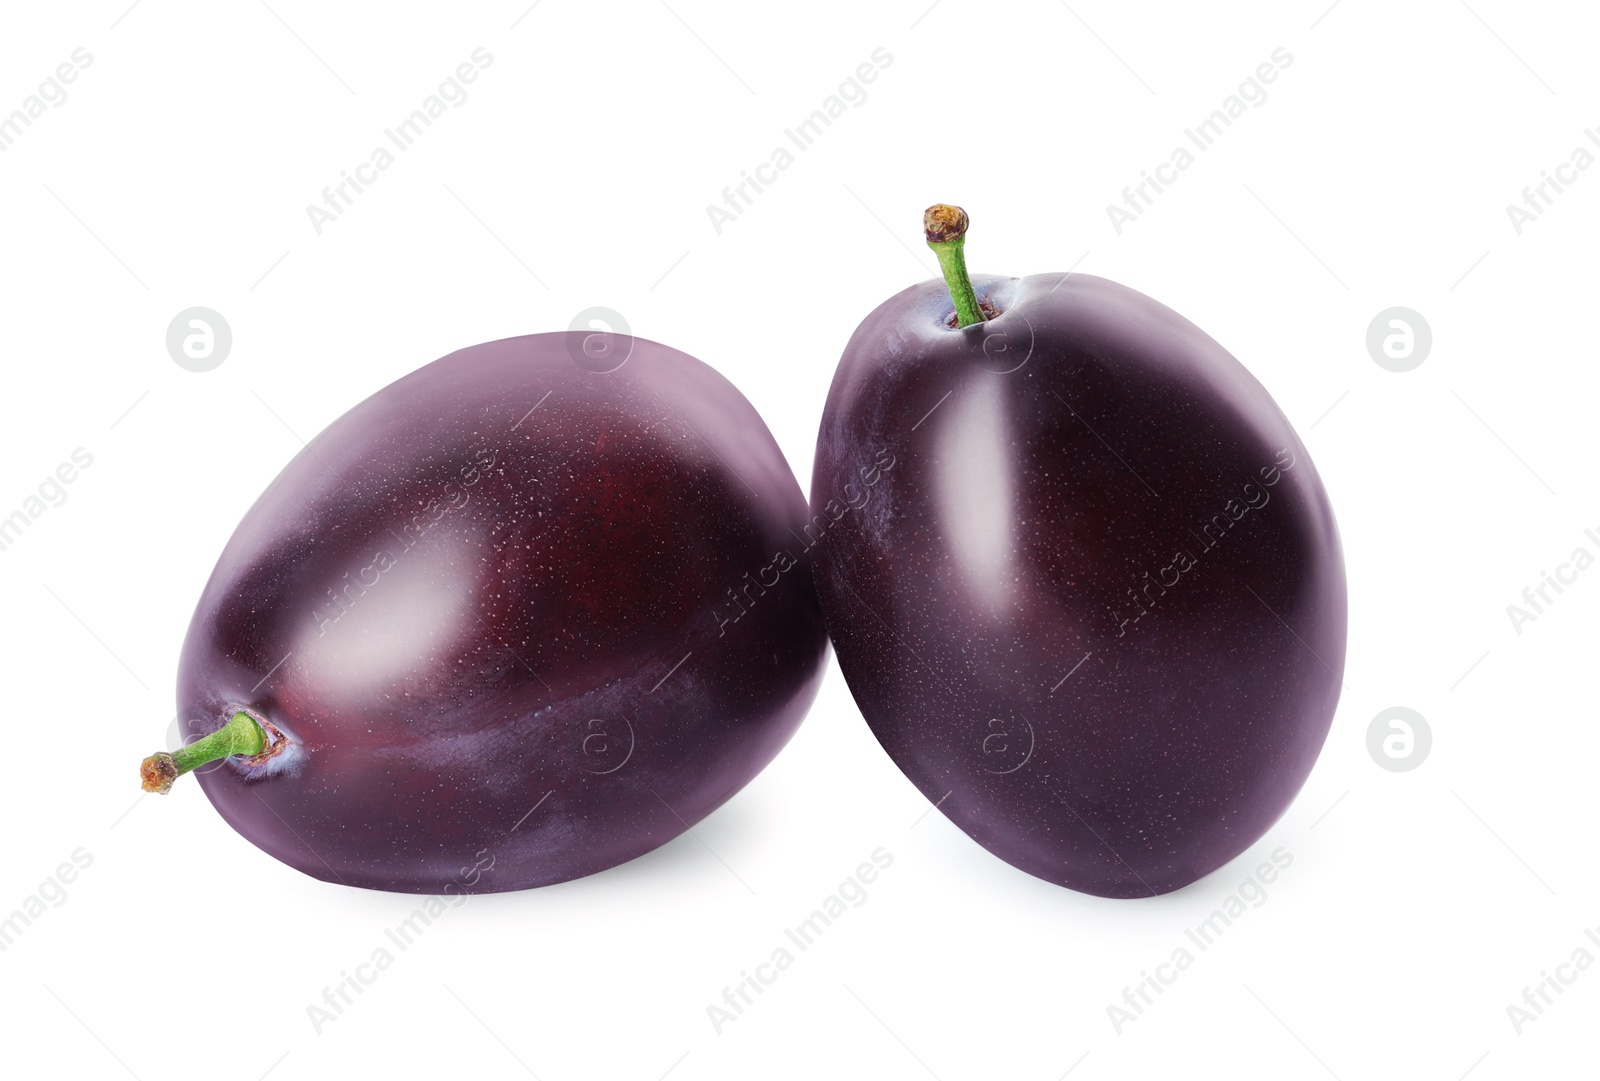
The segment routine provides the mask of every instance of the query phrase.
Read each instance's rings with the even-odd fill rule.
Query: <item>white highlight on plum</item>
[[[1010,430],[998,379],[983,379],[967,385],[949,404],[939,435],[935,476],[942,524],[954,562],[977,600],[997,608],[1009,607],[1012,597],[1014,496],[1007,466],[1007,434]]]
[[[450,558],[449,547],[420,544],[407,551],[369,587],[346,587],[337,621],[320,628],[309,619],[293,648],[307,679],[329,706],[336,707],[344,700],[364,700],[375,692],[400,692],[432,656],[452,651],[476,620],[473,607],[475,591],[469,572]]]

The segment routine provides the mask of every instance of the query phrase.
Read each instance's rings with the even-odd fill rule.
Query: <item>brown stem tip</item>
[[[143,791],[163,794],[168,793],[179,774],[176,764],[172,755],[166,752],[158,752],[143,760],[140,769],[142,787]]]
[[[945,204],[936,204],[926,209],[924,216],[924,227],[926,241],[931,244],[961,240],[965,236],[969,223],[968,215],[961,207]]]

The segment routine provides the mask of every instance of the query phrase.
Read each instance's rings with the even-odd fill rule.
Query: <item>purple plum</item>
[[[163,792],[177,775],[210,760],[197,779],[226,822],[261,849],[309,875],[350,886],[420,893],[489,892],[541,886],[599,872],[661,846],[722,805],[772,760],[794,733],[820,686],[828,645],[809,566],[793,537],[807,522],[805,498],[773,438],[752,405],[715,370],[677,350],[641,339],[571,332],[505,339],[457,351],[389,385],[338,419],[297,454],[243,518],[204,589],[183,647],[178,684],[180,716],[197,720],[205,739],[144,763],[145,788]]]
[[[1316,762],[1339,699],[1348,609],[1340,542],[1329,500],[1305,447],[1265,388],[1220,345],[1174,311],[1122,285],[1084,274],[968,278],[962,252],[966,215],[941,204],[925,223],[948,280],[919,283],[886,301],[862,321],[842,355],[822,417],[812,482],[811,543],[822,606],[840,666],[864,718],[893,761],[944,815],[999,858],[1047,881],[1108,898],[1150,896],[1181,888],[1243,853],[1284,813]]]

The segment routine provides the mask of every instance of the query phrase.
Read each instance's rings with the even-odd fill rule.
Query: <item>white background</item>
[[[1518,635],[1505,610],[1600,527],[1593,489],[1598,168],[1584,173],[1519,235],[1505,211],[1599,127],[1592,9],[1505,0],[1124,5],[1103,0],[773,5],[651,0],[437,5],[121,1],[5,7],[0,16],[0,114],[16,107],[79,46],[94,56],[69,91],[0,155],[0,303],[5,381],[0,517],[12,512],[79,446],[95,461],[0,559],[7,687],[0,916],[24,905],[77,849],[93,861],[0,955],[7,1065],[30,1074],[213,1078],[397,1076],[1061,1078],[1184,1076],[1511,1078],[1591,1072],[1600,971],[1587,970],[1519,1035],[1506,1011],[1600,926],[1593,836],[1597,751],[1593,663],[1600,571],[1587,572]],[[195,599],[235,522],[301,443],[374,389],[465,344],[565,327],[594,304],[721,369],[762,411],[804,487],[832,366],[856,322],[885,297],[935,271],[918,233],[922,207],[939,199],[967,207],[973,270],[1017,274],[1076,269],[1128,283],[1190,316],[1236,354],[1271,391],[1310,448],[1338,513],[1351,585],[1348,684],[1321,761],[1291,811],[1245,856],[1189,889],[1148,901],[1097,900],[1035,880],[989,856],[929,807],[875,744],[835,668],[800,733],[770,769],[696,831],[619,870],[534,892],[479,896],[440,919],[319,1034],[306,1013],[416,907],[415,898],[332,887],[280,865],[229,831],[195,785],[139,799],[134,766],[163,742],[178,651]],[[455,107],[320,236],[305,212],[480,45],[495,59]],[[720,1035],[706,1011],[880,845],[895,860],[854,907]],[[1280,46],[1294,57],[1269,91],[1119,236],[1105,211]],[[894,58],[867,93],[719,236],[705,213],[881,45]],[[1117,1029],[1107,1012],[1280,846],[1294,864],[1140,1016]],[[1422,313],[1435,338],[1424,364],[1402,375],[1379,368],[1364,343],[1373,315],[1398,304]],[[1379,769],[1365,745],[1369,722],[1392,705],[1417,709],[1433,729],[1433,752],[1411,773]],[[215,372],[189,373],[167,356],[167,323],[196,304],[224,314],[235,344]]]

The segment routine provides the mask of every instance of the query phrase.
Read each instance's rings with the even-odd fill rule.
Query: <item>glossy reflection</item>
[[[942,282],[927,282],[895,296],[863,320],[841,358],[821,424],[812,485],[814,516],[855,483],[871,497],[841,516],[815,550],[819,593],[841,667],[864,717],[893,760],[941,812],[990,851],[1029,873],[1084,892],[1116,897],[1149,896],[1182,887],[1245,851],[1281,816],[1310,773],[1335,713],[1345,652],[1346,594],[1340,543],[1328,499],[1307,452],[1267,392],[1231,355],[1187,320],[1140,293],[1089,275],[973,279],[998,317],[959,331],[947,323],[952,303]]]
[[[292,461],[243,518],[202,594],[183,650],[178,691],[181,715],[215,722],[244,709],[285,735],[277,753],[258,763],[232,758],[197,778],[228,823],[267,852],[314,877],[355,886],[430,893],[497,891],[543,885],[597,872],[666,843],[722,804],[761,770],[792,735],[818,689],[828,648],[805,553],[792,540],[808,522],[804,497],[764,423],[734,387],[704,363],[641,338],[614,372],[584,368],[579,335],[545,334],[494,342],[453,353],[383,389],[333,423]]]
[[[1009,424],[1000,382],[990,381],[969,387],[939,419],[933,433],[939,444],[932,458],[941,528],[950,554],[975,603],[993,611],[1004,610],[1011,601],[1016,557],[1014,531],[1014,494],[1008,459]]]

